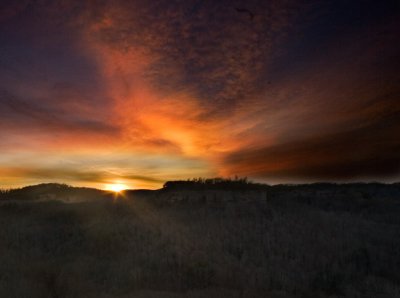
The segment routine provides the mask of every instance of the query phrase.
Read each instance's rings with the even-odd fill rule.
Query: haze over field
[[[165,181],[193,177],[244,176],[267,183],[330,181],[376,181],[389,182],[399,180],[400,157],[399,44],[398,37],[400,22],[399,1],[281,1],[234,0],[210,1],[147,0],[79,1],[7,0],[0,3],[0,187],[6,188],[55,181],[81,186],[108,188],[115,184],[122,184],[129,188],[160,188]]]

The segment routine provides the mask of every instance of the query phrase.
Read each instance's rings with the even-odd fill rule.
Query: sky
[[[117,182],[131,188],[160,188],[165,181],[198,177],[247,177],[255,181],[269,183],[293,183],[371,181],[392,182],[400,180],[400,10],[399,1],[329,1],[183,0],[93,0],[89,1],[45,0],[7,0],[0,3],[0,189],[47,182],[60,182],[78,186],[104,188]]]

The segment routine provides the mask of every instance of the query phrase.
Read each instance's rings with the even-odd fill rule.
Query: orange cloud
[[[99,181],[123,179],[139,183],[137,172],[143,173],[142,184],[161,185],[164,179],[237,174],[266,179],[276,176],[289,179],[340,176],[338,169],[330,171],[331,167],[342,159],[352,165],[346,171],[357,174],[357,158],[350,153],[331,157],[336,151],[349,151],[352,138],[360,138],[360,143],[374,148],[363,151],[364,166],[381,150],[395,163],[396,155],[390,153],[398,147],[392,136],[398,128],[396,120],[400,109],[398,103],[398,72],[394,62],[398,49],[393,28],[399,23],[392,20],[385,25],[375,26],[373,31],[348,27],[345,34],[332,35],[325,43],[314,36],[320,34],[330,7],[314,15],[312,6],[292,1],[246,1],[246,8],[257,12],[252,20],[236,11],[229,1],[193,2],[160,1],[156,4],[146,1],[58,1],[30,5],[34,19],[25,18],[22,27],[18,15],[26,6],[11,6],[4,21],[10,26],[15,42],[4,55],[10,58],[4,67],[9,72],[0,71],[0,127],[2,134],[0,148],[4,158],[0,160],[0,170],[15,168],[15,157],[39,159],[42,164],[28,163],[34,171],[13,171],[26,178],[30,175],[39,181],[55,176],[71,181],[94,183],[85,173],[96,173],[93,177]],[[377,158],[382,162],[365,171],[372,173],[374,168],[383,176],[386,160]],[[80,169],[61,171],[65,161]],[[18,44],[28,43],[29,53]],[[360,129],[374,132],[369,138]],[[331,142],[329,138],[335,136],[340,142]],[[305,21],[299,22],[297,16],[303,16]],[[4,176],[11,175],[11,171],[3,171]],[[311,37],[313,41],[309,44],[304,40]],[[50,160],[39,158],[41,154]]]

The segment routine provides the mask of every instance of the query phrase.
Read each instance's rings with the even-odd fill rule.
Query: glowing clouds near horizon
[[[121,183],[115,183],[111,184],[107,184],[105,187],[105,190],[111,191],[117,193],[119,193],[130,188],[126,185]]]

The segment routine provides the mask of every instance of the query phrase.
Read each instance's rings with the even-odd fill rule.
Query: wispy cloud
[[[31,165],[43,180],[52,175],[68,179],[85,180],[85,173],[93,173],[94,180],[107,176],[105,171],[111,170],[124,179],[138,179],[137,172],[146,173],[143,179],[156,185],[166,177],[188,177],[200,175],[244,175],[270,180],[287,180],[351,179],[355,177],[398,177],[398,143],[394,137],[399,130],[399,74],[397,36],[398,20],[388,5],[380,4],[369,14],[357,0],[351,3],[286,1],[118,1],[29,1],[16,5],[10,2],[0,17],[0,40],[4,42],[0,50],[0,127],[2,135],[0,149],[8,154],[13,150],[26,154],[28,146],[33,153],[45,152],[53,163],[42,172],[37,165]],[[59,171],[57,163],[67,154],[101,155],[106,151],[116,156],[128,155],[122,164],[114,159],[104,165],[100,158],[82,170]],[[254,18],[237,11],[242,7],[254,12]],[[71,158],[76,161],[75,167],[82,167],[83,158]],[[9,168],[14,165],[2,162],[0,168]],[[138,166],[132,163],[140,159],[146,161]]]

